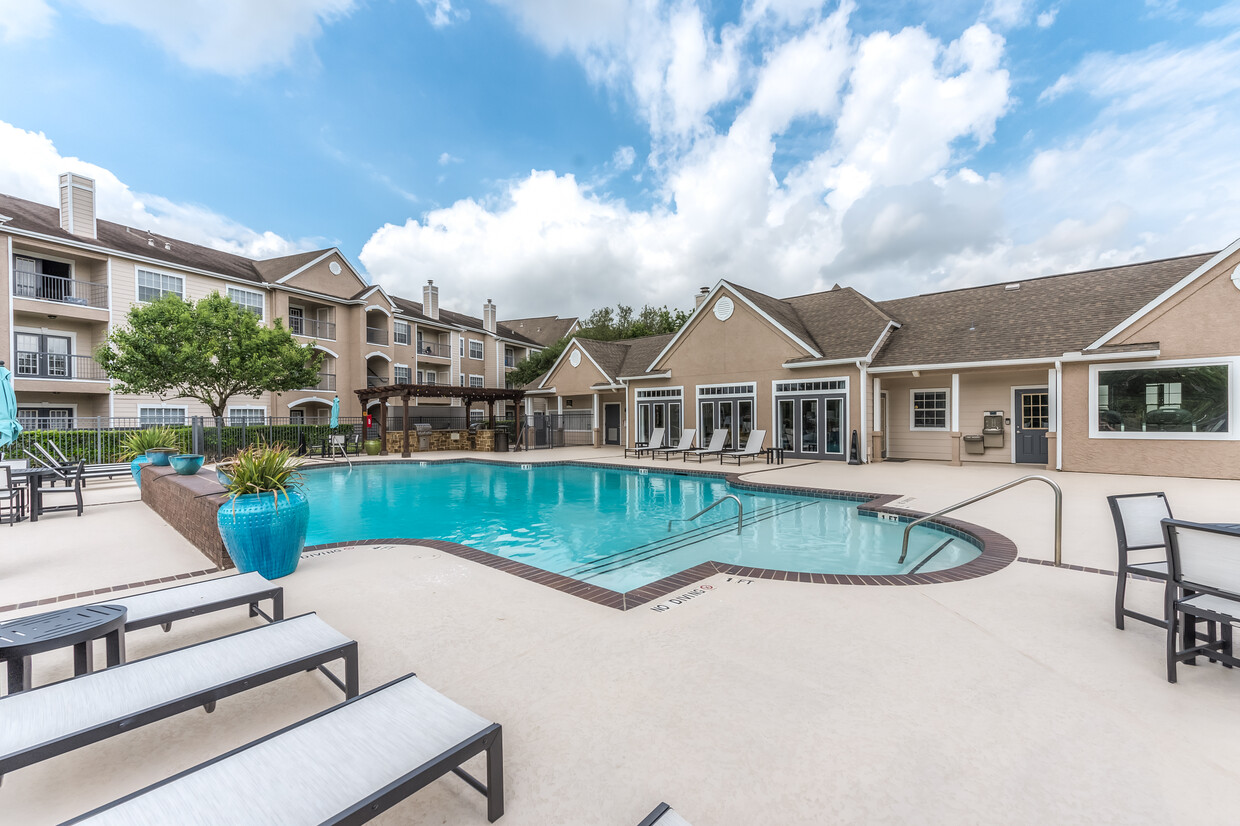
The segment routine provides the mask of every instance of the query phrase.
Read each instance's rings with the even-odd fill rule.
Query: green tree
[[[266,392],[282,392],[316,385],[322,354],[309,346],[300,345],[277,319],[274,327],[265,327],[256,315],[217,292],[193,303],[169,293],[152,303],[134,306],[127,315],[127,326],[114,329],[95,356],[122,393],[152,394],[165,398],[192,398],[204,403],[215,417],[223,416],[229,399],[236,395],[254,396]]]
[[[621,340],[653,335],[676,333],[688,320],[691,314],[679,309],[672,310],[665,306],[658,308],[647,305],[635,314],[632,307],[618,303],[617,308],[605,307],[593,310],[573,336],[563,338],[518,363],[508,376],[510,385],[519,387],[531,382],[550,369],[566,347],[572,337],[605,341]]]

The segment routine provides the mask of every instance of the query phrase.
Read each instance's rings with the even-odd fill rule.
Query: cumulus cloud
[[[438,157],[438,164],[441,166],[446,166],[452,164],[458,164],[463,162],[461,158],[455,156],[445,151]]]
[[[1036,18],[1036,23],[1039,28],[1046,29],[1053,25],[1057,17],[1058,11],[1058,7],[1053,7],[1038,14]]]
[[[200,205],[175,202],[160,196],[135,192],[107,169],[75,157],[61,155],[51,140],[42,133],[30,132],[0,120],[0,192],[49,205],[58,204],[58,175],[63,172],[76,172],[95,179],[98,217],[171,237],[254,258],[273,257],[322,246],[322,239],[288,239],[269,231],[256,231]]]
[[[1013,28],[1023,25],[1028,22],[1032,3],[1028,0],[987,0],[983,13],[983,17],[1004,28]]]
[[[43,38],[50,34],[53,27],[55,13],[45,0],[0,0],[0,42],[15,44]]]
[[[164,0],[111,0],[107,3],[72,0],[82,11],[103,23],[129,26],[139,30],[156,42],[171,56],[194,68],[232,76],[243,76],[268,67],[289,65],[300,50],[320,36],[323,26],[349,14],[355,8],[356,0],[266,0],[256,3],[249,0],[183,0],[171,3]]]
[[[617,301],[684,305],[696,287],[726,277],[784,295],[828,287],[834,261],[847,262],[851,284],[885,294],[921,282],[908,274],[907,256],[922,247],[922,259],[993,241],[998,182],[955,167],[977,147],[991,141],[996,122],[1009,105],[1003,38],[980,23],[946,44],[917,28],[859,36],[849,29],[850,2],[823,17],[815,4],[786,2],[754,6],[740,23],[712,31],[695,5],[648,9],[644,23],[626,6],[628,32],[652,32],[660,20],[674,25],[659,38],[617,43],[585,23],[569,32],[557,21],[552,47],[575,51],[589,72],[592,55],[620,56],[630,93],[647,119],[656,155],[650,162],[658,173],[652,205],[637,210],[571,176],[541,169],[509,182],[492,198],[468,199],[377,231],[359,256],[374,278],[396,293],[410,293],[429,276],[445,284],[445,307],[459,282],[461,293],[495,295],[505,315],[544,312],[550,295],[562,311],[580,312]],[[773,172],[776,154],[791,135],[813,149],[779,179]],[[905,261],[901,284],[888,283],[890,260]],[[618,154],[612,165],[617,169],[636,157]]]
[[[429,22],[436,28],[443,28],[455,22],[469,20],[469,11],[453,4],[452,0],[418,0]]]
[[[613,155],[612,164],[613,168],[618,171],[625,171],[629,169],[634,165],[636,158],[636,154],[635,149],[631,146],[622,146],[617,149]]]

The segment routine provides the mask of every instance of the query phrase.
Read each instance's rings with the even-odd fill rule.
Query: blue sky
[[[616,301],[690,306],[694,289],[725,277],[783,296],[847,283],[877,298],[1221,248],[1240,234],[1240,1],[912,0],[905,2],[570,0],[195,0],[174,4],[151,0],[0,0],[0,70],[9,79],[0,92],[0,191],[52,203],[56,172],[71,168],[99,177],[102,216],[259,257],[334,244],[389,291],[416,296],[427,277],[443,285],[444,305],[475,313],[492,296],[506,315],[582,313]]]

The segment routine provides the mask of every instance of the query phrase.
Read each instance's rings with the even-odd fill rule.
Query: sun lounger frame
[[[23,750],[0,756],[0,780],[7,773],[109,738],[113,736],[202,706],[208,713],[213,712],[217,701],[250,689],[300,672],[319,669],[350,698],[356,697],[359,691],[358,646],[355,640],[244,676],[231,682],[216,685],[156,706],[85,729],[58,738]],[[159,654],[133,663],[147,663],[160,658],[175,657],[180,653],[200,646],[211,645],[241,634],[254,633],[272,627],[272,623]],[[338,659],[344,659],[346,675],[343,682],[323,666]],[[31,692],[73,681],[89,681],[100,671],[75,677],[46,686],[35,687]],[[311,612],[284,621],[289,622],[315,613]],[[8,697],[0,698],[0,709]],[[127,668],[123,665],[114,668]]]
[[[249,617],[260,616],[269,623],[284,620],[284,610],[283,587],[262,579],[267,585],[211,602],[187,607],[127,622],[125,628],[126,633],[159,624],[165,632],[170,630],[173,622],[190,617],[203,615],[249,603]],[[153,593],[169,593],[184,589],[198,589],[207,583],[235,577],[244,577],[248,574],[235,574],[230,577],[222,577],[136,594],[133,598]],[[268,599],[272,601],[271,615],[259,608],[259,603]],[[130,597],[102,601],[97,604],[119,604]]]
[[[493,723],[481,731],[412,770],[386,786],[367,796],[323,823],[335,826],[350,826],[367,822],[448,773],[454,773],[487,798],[488,820],[493,823],[504,814],[503,786],[502,725]],[[416,676],[408,674],[370,691],[240,747],[66,822],[64,826],[88,821],[92,817],[163,786],[174,783],[182,778],[282,735]],[[486,754],[487,783],[483,784],[459,766],[485,750]]]

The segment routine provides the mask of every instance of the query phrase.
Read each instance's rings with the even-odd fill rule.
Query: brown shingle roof
[[[549,346],[565,336],[577,321],[576,317],[566,318],[560,318],[556,316],[539,317],[507,320],[499,323],[520,334],[537,342],[544,347]]]
[[[1052,358],[1083,349],[1211,258],[1212,253],[1012,282],[1020,288],[1008,289],[1011,285],[997,284],[880,302],[878,307],[899,319],[903,326],[893,333],[874,361],[875,366],[938,364],[1011,359]]]
[[[329,252],[331,249],[319,249],[276,258],[254,261],[253,266],[263,280],[268,282],[273,283]]]

